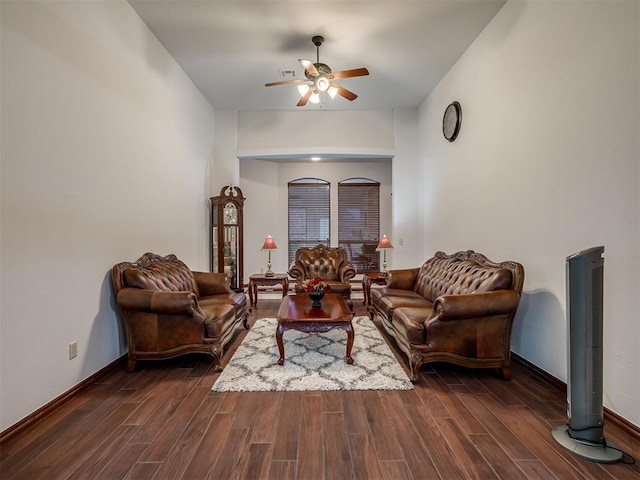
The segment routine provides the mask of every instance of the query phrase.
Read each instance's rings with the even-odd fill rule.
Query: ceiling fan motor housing
[[[331,68],[326,64],[322,63],[314,63],[314,65],[319,73],[319,74],[330,75],[332,72]],[[305,70],[305,74],[306,78],[313,81],[315,77]]]

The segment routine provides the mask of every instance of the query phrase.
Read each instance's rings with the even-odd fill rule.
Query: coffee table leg
[[[278,362],[279,366],[284,364],[284,353],[283,334],[287,327],[282,323],[278,323],[278,326],[276,332],[276,340],[280,356]]]
[[[351,321],[345,328],[347,335],[346,358],[347,364],[353,364],[354,362],[351,356],[351,353],[354,341],[354,332]]]

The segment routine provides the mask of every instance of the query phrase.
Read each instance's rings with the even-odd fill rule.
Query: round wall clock
[[[459,102],[453,101],[445,110],[443,120],[443,135],[449,142],[453,142],[458,135],[461,124],[461,106]]]

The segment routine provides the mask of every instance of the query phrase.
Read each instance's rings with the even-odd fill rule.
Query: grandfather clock
[[[240,188],[229,185],[222,188],[218,197],[210,197],[211,205],[211,271],[215,273],[227,273],[231,288],[237,291],[243,289],[243,204],[245,199]]]

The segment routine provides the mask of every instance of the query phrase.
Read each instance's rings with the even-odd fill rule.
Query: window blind
[[[329,245],[330,239],[330,183],[316,179],[301,179],[288,184],[288,247],[289,265],[293,262],[296,250],[302,247],[313,247],[320,243]]]
[[[347,181],[338,183],[338,227],[339,245],[345,249],[350,261],[358,273],[365,271],[380,271],[380,255],[375,251],[380,237],[380,217],[379,182],[359,180],[361,181]]]

